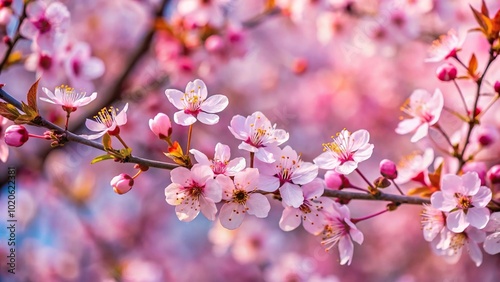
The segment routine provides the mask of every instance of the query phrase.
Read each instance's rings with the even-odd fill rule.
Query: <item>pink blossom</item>
[[[5,142],[0,142],[0,161],[4,162],[5,163],[6,162],[9,155],[9,151],[8,146]],[[8,119],[7,119],[2,116],[0,116],[0,137],[3,137],[4,135],[4,127],[6,126]]]
[[[489,169],[487,173],[487,177],[492,184],[496,184],[500,183],[500,165],[494,165]]]
[[[75,89],[67,86],[56,87],[54,93],[48,89],[44,87],[42,89],[44,93],[48,96],[48,98],[40,97],[40,100],[50,103],[60,105],[62,106],[63,110],[71,112],[76,111],[80,107],[84,106],[95,100],[97,96],[97,92],[94,92],[88,97],[86,92],[76,92]]]
[[[205,165],[209,165],[212,169],[215,175],[224,174],[222,175],[232,176],[236,175],[236,173],[241,171],[246,167],[246,162],[244,158],[240,157],[230,160],[230,150],[229,146],[220,143],[216,143],[214,158],[211,160],[203,153],[195,149],[191,149],[189,153],[193,154],[196,160],[200,164]]]
[[[201,211],[204,216],[210,220],[214,220],[217,210],[215,203],[220,202],[222,197],[222,191],[220,185],[215,181],[213,173],[209,166],[196,164],[190,170],[184,167],[180,167],[176,168],[171,171],[171,179],[172,183],[165,188],[165,192],[166,200],[168,204],[176,206],[175,211],[179,220],[187,222],[192,221]]]
[[[63,34],[69,25],[70,14],[66,6],[59,2],[51,2],[49,5],[42,1],[35,1],[28,4],[26,11],[28,19],[22,22],[20,31],[23,36],[33,40],[42,50],[52,50],[55,40]]]
[[[350,212],[347,206],[339,204],[330,199],[329,205],[325,205],[325,212],[326,224],[323,235],[322,245],[325,245],[327,251],[329,250],[338,243],[339,252],[341,265],[350,264],[352,260],[354,248],[353,241],[359,244],[363,244],[364,236],[357,228],[350,218]]]
[[[438,234],[440,234],[445,227],[446,223],[446,215],[440,210],[436,209],[429,205],[424,205],[424,209],[421,214],[422,220],[421,220],[424,239],[429,242],[434,240]]]
[[[197,79],[192,82],[190,81],[187,85],[184,93],[175,89],[167,89],[165,93],[168,99],[179,111],[174,114],[174,121],[178,124],[186,126],[192,125],[194,123],[198,120],[202,123],[212,125],[218,123],[219,118],[215,113],[220,112],[226,108],[228,104],[228,100],[226,96],[219,94],[213,95],[207,99],[207,88],[204,82],[199,79]]]
[[[436,89],[433,95],[426,91],[421,89],[417,89],[412,94],[405,104],[401,107],[402,111],[408,114],[412,118],[401,121],[395,131],[399,134],[406,134],[415,131],[415,132],[411,139],[411,142],[416,142],[428,135],[429,126],[436,124],[439,118],[444,105],[444,101],[443,96],[440,90]]]
[[[457,70],[455,66],[449,63],[445,63],[437,68],[436,73],[437,76],[439,80],[444,81],[449,81],[454,80],[457,76]]]
[[[303,200],[302,204],[297,208],[286,205],[283,201],[284,209],[279,224],[280,228],[285,231],[290,231],[296,229],[302,221],[305,230],[314,235],[318,235],[324,228],[323,223],[325,219],[323,212],[323,202],[330,200],[320,196],[324,193],[324,182],[320,179],[316,178],[315,180],[302,186]]]
[[[486,206],[490,201],[492,197],[491,190],[485,186],[481,186],[481,182],[476,172],[468,172],[461,176],[450,174],[444,175],[442,178],[441,190],[432,194],[431,199],[431,205],[435,208],[448,213],[446,221],[448,229],[457,233],[463,232],[469,225],[481,229],[485,227],[488,222],[490,213]]]
[[[469,227],[461,232],[455,233],[445,228],[441,231],[441,236],[432,242],[433,251],[440,256],[444,256],[448,263],[452,263],[453,264],[457,262],[461,256],[464,246],[465,246],[469,255],[474,262],[476,266],[480,266],[482,262],[483,256],[478,244],[484,241],[485,237],[485,233],[484,232],[473,227]]]
[[[421,154],[417,153],[413,153],[409,155],[404,157],[397,165],[398,171],[398,176],[394,181],[399,184],[403,184],[413,180],[421,182],[427,182],[428,167],[433,163],[434,159],[434,152],[432,148],[428,148]]]
[[[384,159],[380,162],[379,167],[381,175],[389,179],[393,179],[397,178],[398,173],[396,165],[393,161],[386,159]]]
[[[4,139],[6,144],[10,146],[16,147],[20,147],[25,143],[27,142],[29,138],[29,134],[25,127],[21,125],[11,125],[5,130]]]
[[[64,68],[71,85],[76,88],[87,89],[92,89],[93,87],[91,80],[101,77],[105,71],[105,67],[103,61],[96,57],[91,57],[91,49],[90,45],[84,42],[77,42],[68,46],[69,50],[64,62]]]
[[[243,141],[238,147],[240,149],[255,153],[255,157],[263,162],[270,163],[274,162],[277,159],[273,156],[273,152],[280,145],[287,141],[290,135],[285,131],[281,129],[276,129],[276,125],[272,126],[270,121],[266,117],[265,115],[260,112],[256,112],[245,118],[239,115],[233,117],[230,124],[229,129],[236,138]]]
[[[487,253],[492,255],[500,253],[500,212],[491,213],[490,220],[484,230],[488,232],[493,232],[485,238],[484,245],[484,249]]]
[[[455,31],[454,30],[450,30],[447,35],[443,35],[438,39],[434,41],[429,51],[430,57],[425,60],[427,62],[438,62],[442,61],[451,57],[455,57],[457,53],[461,48],[464,42],[465,38],[459,39]]]
[[[54,51],[42,50],[36,46],[32,46],[33,52],[28,55],[24,63],[25,68],[29,71],[37,72],[37,76],[42,76],[44,83],[51,85],[57,85],[64,79],[65,75],[63,69],[63,65],[64,55],[59,52]]]
[[[127,174],[123,173],[119,175],[114,177],[110,182],[110,184],[113,188],[114,192],[121,195],[126,193],[131,190],[133,185],[134,185],[134,179]]]
[[[94,116],[95,121],[87,119],[85,124],[89,130],[94,131],[99,133],[91,135],[82,135],[82,137],[92,140],[92,139],[96,139],[107,133],[111,135],[118,135],[120,131],[120,127],[127,123],[127,118],[128,102],[124,107],[121,112],[117,113],[119,109],[112,107],[108,108],[104,108],[97,114],[99,115]]]
[[[355,170],[358,166],[358,163],[368,159],[372,154],[374,145],[369,143],[370,136],[368,131],[362,129],[352,133],[344,129],[335,136],[332,136],[333,142],[323,144],[324,152],[313,160],[321,169],[333,169],[337,172],[343,174],[349,174]]]
[[[158,113],[154,118],[149,120],[149,125],[150,129],[158,138],[163,139],[169,137],[172,133],[172,127],[170,119],[167,115],[162,113]]]
[[[291,206],[295,208],[299,208],[303,204],[304,198],[302,190],[300,186],[310,182],[318,175],[318,167],[311,163],[302,161],[299,156],[290,146],[286,146],[283,150],[277,148],[275,152],[276,161],[272,163],[267,163],[256,160],[255,165],[260,170],[260,189],[269,192],[274,192],[279,188],[281,197],[285,206]]]
[[[222,175],[218,175],[216,179],[222,188],[222,199],[226,201],[220,210],[219,219],[223,227],[230,229],[237,229],[241,224],[246,214],[254,215],[259,218],[266,218],[270,209],[270,204],[267,198],[263,195],[257,192],[258,187],[259,173],[258,169],[254,168],[249,168],[236,174],[234,178],[234,183],[228,176]]]
[[[198,26],[204,26],[208,24],[216,27],[220,27],[224,22],[223,5],[227,0],[213,0],[209,1],[189,0],[184,0],[178,2],[177,8],[177,12],[183,17],[187,18],[187,20]]]

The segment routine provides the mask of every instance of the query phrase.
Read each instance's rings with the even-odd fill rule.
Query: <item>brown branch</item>
[[[23,7],[21,15],[19,19],[19,23],[16,30],[14,37],[6,44],[8,44],[8,48],[0,64],[0,74],[6,66],[6,65],[11,54],[17,42],[23,37],[20,33],[20,28],[22,23],[27,16],[26,11],[26,4],[23,4]]]
[[[366,193],[351,192],[347,191],[339,190],[325,190],[323,196],[345,199],[369,200],[376,201],[387,201],[395,203],[408,204],[420,205],[425,204],[430,204],[430,200],[424,198],[407,196],[391,194],[383,193],[382,192],[376,196]]]

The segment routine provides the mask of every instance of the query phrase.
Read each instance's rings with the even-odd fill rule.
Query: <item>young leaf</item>
[[[489,18],[478,11],[471,6],[470,7],[477,22],[481,28],[481,30],[485,35],[488,38],[492,30],[492,23],[490,19]]]
[[[7,103],[1,102],[0,103],[0,115],[12,121],[16,120],[20,115],[19,111],[12,105]]]
[[[107,133],[106,132],[103,136],[102,143],[104,147],[105,151],[112,150],[112,143],[110,135]]]
[[[484,16],[489,17],[489,13],[488,9],[484,0],[482,2],[481,11]]]
[[[97,163],[98,162],[110,159],[114,159],[114,157],[108,154],[104,155],[102,155],[94,158],[91,162],[91,164]]]
[[[476,74],[478,66],[478,62],[476,57],[473,53],[469,61],[468,68],[469,73],[473,78]]]
[[[37,93],[38,85],[40,78],[38,78],[33,84],[30,88],[27,94],[27,101],[29,106],[36,111],[37,115],[38,114],[37,101]]]

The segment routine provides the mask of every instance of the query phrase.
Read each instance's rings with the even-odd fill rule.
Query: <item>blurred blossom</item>
[[[426,62],[438,62],[442,61],[451,57],[455,57],[457,53],[461,48],[466,38],[464,37],[460,39],[455,31],[456,30],[450,30],[447,35],[443,35],[438,39],[433,42],[432,46],[429,51],[429,58],[426,59]]]
[[[3,117],[4,116],[0,116],[0,162],[1,161],[5,163],[6,162],[9,155],[9,151],[7,143],[4,143],[6,142],[1,140],[2,139],[4,139],[4,133],[5,127],[8,121],[8,119]]]
[[[487,167],[486,163],[478,161],[476,162],[469,162],[465,164],[462,168],[462,172],[465,173],[470,172],[476,172],[480,180],[481,185],[486,185],[486,181]]]
[[[277,148],[273,154],[276,159],[276,161],[272,163],[267,163],[257,160],[255,164],[260,172],[259,188],[264,191],[269,192],[275,192],[278,188],[283,202],[287,206],[291,206],[298,209],[303,203],[304,199],[302,189],[299,185],[303,185],[312,181],[318,175],[318,167],[314,164],[307,162],[303,162],[300,157],[290,146],[286,146],[283,150]]]
[[[441,190],[432,194],[431,203],[433,207],[445,212],[449,212],[446,219],[447,227],[454,232],[463,232],[469,225],[481,229],[485,227],[489,219],[490,211],[486,206],[492,198],[492,192],[487,186],[481,186],[481,182],[476,172],[467,172],[462,177],[450,174],[444,175],[442,179]]]
[[[491,213],[490,220],[484,230],[488,232],[493,232],[485,238],[484,245],[484,249],[487,253],[492,255],[500,253],[500,212]]]
[[[444,81],[449,81],[454,80],[457,76],[457,70],[455,66],[451,64],[447,63],[445,63],[437,68],[436,70],[436,74],[439,80]]]
[[[440,210],[435,208],[430,205],[424,205],[424,209],[421,214],[422,222],[422,227],[424,239],[429,242],[433,241],[445,228],[446,222],[446,217],[444,213]]]
[[[455,233],[449,230],[445,229],[445,232],[441,232],[441,236],[435,245],[433,243],[433,249],[437,254],[445,257],[446,261],[453,264],[457,262],[461,255],[464,247],[466,248],[469,255],[474,262],[476,266],[480,266],[483,260],[483,256],[478,244],[484,241],[485,237],[485,233],[482,231],[473,227],[469,227],[468,229],[459,233]]]
[[[197,162],[202,165],[207,165],[211,167],[215,175],[224,174],[222,175],[233,176],[237,174],[235,173],[242,171],[246,165],[246,160],[242,157],[238,157],[230,161],[230,150],[229,146],[220,143],[216,143],[214,158],[211,160],[203,153],[195,149],[191,149],[189,153],[193,154]]]
[[[75,42],[77,43],[72,43],[67,46],[67,59],[66,57],[64,67],[70,83],[74,88],[83,89],[90,91],[93,87],[91,80],[101,77],[105,71],[105,67],[103,61],[96,57],[91,57],[91,49],[90,45],[84,42]]]
[[[494,165],[489,169],[487,173],[487,177],[492,184],[496,184],[500,183],[500,165]]]
[[[433,95],[425,90],[419,89],[413,92],[410,97],[401,108],[403,112],[409,115],[411,119],[406,119],[400,122],[395,131],[399,134],[406,134],[415,131],[415,132],[411,139],[411,142],[416,142],[428,135],[429,127],[437,123],[440,117],[444,104],[443,96],[440,90],[436,89]]]

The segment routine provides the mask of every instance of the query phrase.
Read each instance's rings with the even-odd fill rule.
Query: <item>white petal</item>
[[[301,221],[301,213],[299,209],[296,209],[292,207],[285,207],[285,208],[282,213],[279,223],[280,228],[284,231],[290,231],[295,229],[300,225]]]
[[[303,194],[305,199],[314,199],[320,197],[324,192],[324,184],[323,180],[322,180],[318,178],[315,179],[309,183],[302,186]]]
[[[413,131],[417,129],[417,128],[421,123],[420,119],[418,118],[413,118],[411,119],[406,119],[400,122],[395,130],[396,133],[399,134],[403,135]]]
[[[92,131],[99,132],[105,130],[107,130],[107,127],[103,124],[98,122],[88,119],[87,118],[85,124],[88,129]]]
[[[204,165],[209,165],[213,164],[211,162],[206,155],[199,151],[195,149],[191,149],[189,152],[194,155],[195,159],[199,164]]]
[[[226,228],[231,230],[235,229],[239,227],[243,221],[245,214],[244,210],[245,210],[244,206],[236,203],[231,202],[223,205],[220,211],[219,215],[219,219],[222,226]]]
[[[254,215],[259,218],[266,218],[270,210],[270,205],[269,201],[264,195],[257,193],[252,193],[249,197],[246,203],[246,205],[248,209],[248,214],[250,214]]]
[[[416,131],[410,140],[410,141],[414,143],[420,140],[426,136],[427,136],[428,132],[429,125],[426,123],[422,123],[417,129]]]
[[[338,173],[342,174],[347,175],[353,172],[358,166],[356,162],[354,161],[348,161],[341,164],[335,168],[335,171]]]
[[[285,204],[288,206],[292,206],[296,208],[301,207],[299,206],[303,204],[304,198],[302,193],[302,189],[297,185],[286,182],[279,189],[284,205]]]
[[[232,119],[230,123],[230,126],[228,127],[230,131],[235,137],[236,138],[240,140],[246,140],[248,136],[248,134],[245,129],[245,123],[246,119],[242,116],[241,115],[237,115],[232,118]]]
[[[217,210],[215,203],[210,199],[206,197],[201,196],[199,197],[200,207],[201,211],[204,216],[208,219],[212,221],[215,220],[216,216]]]
[[[220,112],[226,108],[228,104],[228,99],[226,96],[222,95],[214,95],[205,100],[201,105],[201,110],[205,112],[212,113],[216,113]]]
[[[319,168],[324,169],[333,169],[337,167],[340,163],[340,161],[335,157],[334,157],[332,153],[327,151],[328,152],[324,152],[314,159],[313,161]]]
[[[311,182],[318,174],[318,166],[314,164],[306,162],[303,162],[300,167],[293,172],[291,179],[293,183],[301,185]]]
[[[238,157],[228,162],[226,169],[226,174],[230,176],[234,176],[237,172],[242,171],[246,166],[246,162],[245,158],[241,157]]]
[[[184,110],[185,105],[183,101],[184,97],[184,93],[178,90],[174,89],[167,89],[166,91],[165,89],[165,94],[170,102],[178,109],[180,110]]]
[[[212,125],[218,123],[219,119],[219,116],[215,114],[207,113],[203,112],[199,112],[197,116],[197,119],[201,122],[208,125]]]
[[[483,256],[481,251],[477,244],[474,242],[469,242],[467,245],[469,254],[471,258],[474,262],[477,267],[479,267],[482,263]]]
[[[174,120],[177,124],[185,126],[187,126],[191,125],[195,123],[197,119],[193,116],[189,114],[184,113],[184,111],[179,111],[174,114]]]
[[[484,228],[487,224],[489,220],[490,214],[489,208],[485,208],[475,207],[473,208],[468,209],[466,216],[467,221],[471,224],[470,225],[480,229]]]
[[[491,201],[492,195],[491,189],[485,186],[481,186],[478,191],[477,194],[472,197],[472,202],[475,207],[484,207]]]
[[[126,103],[124,107],[116,116],[115,120],[117,125],[120,126],[121,126],[127,123],[127,113],[126,115],[128,108],[128,103]]]
[[[467,220],[465,214],[462,210],[457,210],[459,211],[450,212],[452,213],[448,214],[446,222],[447,224],[448,229],[449,229],[454,232],[457,233],[463,232],[470,224]]]
[[[187,187],[191,182],[191,171],[188,169],[184,167],[177,167],[170,172],[170,176],[172,183],[176,183],[182,185],[183,187]]]
[[[363,129],[361,129],[351,134],[349,138],[350,147],[350,151],[355,151],[357,150],[368,143],[369,141],[370,136],[368,131]]]
[[[278,177],[261,174],[260,173],[259,180],[259,189],[263,191],[269,192],[273,192],[277,190],[279,187],[279,179],[277,178]]]
[[[500,253],[500,232],[496,232],[487,236],[484,242],[484,248],[485,252],[492,255]]]
[[[479,190],[480,185],[481,187],[481,181],[478,176],[476,172],[466,172],[461,178],[462,178],[462,183],[461,188],[462,188],[459,192],[466,195],[476,195]]]
[[[347,264],[349,266],[352,260],[353,252],[354,247],[352,242],[348,236],[342,236],[339,241],[339,246],[340,264],[343,265]]]

